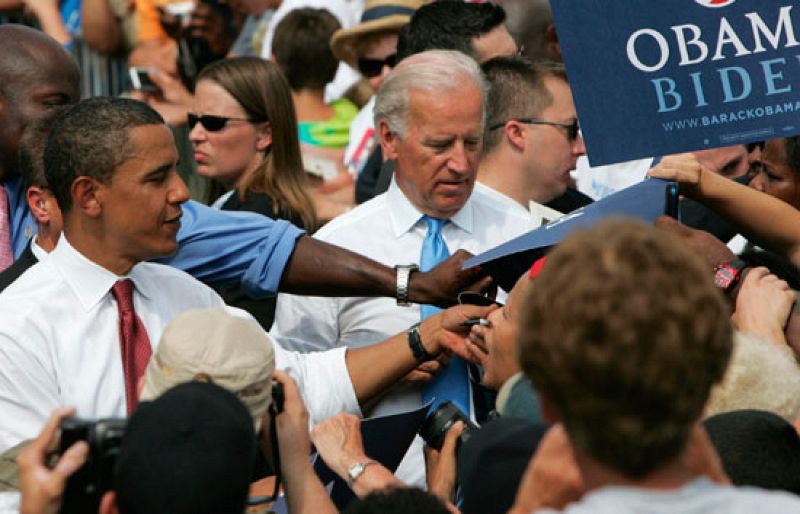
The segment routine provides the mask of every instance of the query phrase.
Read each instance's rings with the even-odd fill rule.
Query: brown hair
[[[574,446],[604,464],[628,476],[639,478],[679,455],[686,443],[690,427],[699,418],[712,385],[721,380],[731,353],[730,313],[720,292],[714,287],[709,267],[675,236],[639,222],[609,220],[590,230],[576,231],[553,251],[524,301],[519,346],[521,367],[543,397],[558,413]]]
[[[276,26],[273,38],[272,51],[278,64],[284,72],[293,91],[299,91],[303,89],[322,89],[335,78],[339,62],[333,54],[330,44],[331,36],[342,27],[337,18],[326,9],[301,8],[290,11]]]
[[[238,193],[242,199],[247,191],[267,193],[273,200],[273,212],[288,218],[293,211],[299,214],[306,229],[310,231],[315,230],[318,224],[313,202],[308,192],[308,180],[302,163],[297,128],[297,120],[288,83],[277,65],[256,57],[239,57],[218,61],[206,67],[198,77],[198,81],[209,80],[221,86],[236,100],[251,118],[269,120],[272,131],[272,144],[265,151],[265,157],[252,174],[239,185]]]
[[[492,126],[517,118],[537,118],[553,101],[553,97],[546,87],[545,80],[550,78],[562,81],[568,84],[566,70],[563,64],[549,61],[539,61],[533,62],[518,56],[504,56],[491,59],[482,65],[482,69],[490,86],[487,102],[487,120],[483,150],[485,154],[491,151],[504,137],[502,129],[488,130]]]

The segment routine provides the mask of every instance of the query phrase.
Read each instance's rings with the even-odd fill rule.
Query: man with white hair
[[[400,266],[398,290],[403,291],[405,278],[419,268],[424,269],[458,248],[480,253],[524,232],[527,226],[527,217],[505,205],[497,205],[475,182],[484,129],[486,84],[475,61],[460,52],[435,50],[412,56],[403,61],[388,75],[377,94],[375,109],[375,125],[379,133],[384,156],[397,161],[396,174],[388,191],[329,223],[314,236],[390,265]],[[328,300],[317,297],[279,295],[272,334],[287,348],[310,350],[346,345],[352,347],[371,345],[398,331],[406,329],[428,313],[428,306],[409,306],[400,301],[352,297]],[[422,398],[422,386],[412,383],[397,388],[374,408],[372,414],[387,414],[418,407]],[[470,396],[465,366],[451,361],[444,375],[455,382],[458,393],[436,392],[436,403],[450,398],[468,413]],[[406,482],[419,484],[424,474],[420,459],[409,463],[407,458],[397,472]],[[439,364],[431,361],[423,364],[412,377],[422,381],[430,381]]]

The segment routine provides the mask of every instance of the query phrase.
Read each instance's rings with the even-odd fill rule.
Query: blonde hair
[[[264,152],[264,158],[255,170],[237,188],[239,196],[243,199],[247,191],[262,192],[273,198],[273,214],[289,218],[293,211],[300,215],[305,229],[312,231],[317,228],[318,222],[312,199],[308,191],[309,183],[302,163],[297,128],[297,121],[290,89],[285,77],[278,66],[262,59],[253,57],[240,57],[217,61],[203,69],[197,80],[210,80],[225,89],[252,118],[268,120],[272,130],[272,144]]]

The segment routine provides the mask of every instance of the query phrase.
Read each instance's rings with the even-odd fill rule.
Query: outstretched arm
[[[381,343],[362,348],[348,350],[346,356],[346,364],[357,398],[362,405],[382,392],[420,365],[413,354],[405,331]],[[434,357],[444,354],[455,354],[471,362],[477,361],[467,347],[466,340],[470,328],[462,323],[468,319],[484,317],[496,307],[481,307],[470,305],[459,305],[441,312],[422,321],[419,327],[420,338],[423,346],[427,353]]]
[[[295,382],[283,372],[275,371],[273,378],[284,385],[284,411],[277,416],[276,423],[277,437],[281,459],[281,466],[289,513],[333,514],[338,512],[316,474],[310,461],[310,440],[308,430],[308,414]]]
[[[648,173],[653,177],[678,181],[683,194],[703,203],[716,212],[730,220],[750,239],[764,247],[786,256],[798,267],[800,264],[800,211],[782,201],[714,173],[699,163],[694,154],[681,154],[666,157]]]
[[[394,297],[396,293],[396,273],[394,269],[342,248],[308,237],[302,237],[297,240],[294,252],[287,264],[280,286],[281,292],[325,296],[385,296]],[[471,255],[461,249],[430,272],[415,272],[411,274],[409,295],[412,302],[447,306],[453,304],[458,293],[465,289],[484,290],[491,282],[479,268],[461,270],[464,261]]]
[[[404,483],[398,480],[389,470],[379,463],[373,461],[366,455],[361,434],[360,419],[352,414],[342,413],[335,416],[328,418],[315,426],[310,433],[311,440],[321,457],[328,466],[332,470],[344,480],[348,482],[353,492],[359,497],[363,497],[370,493],[383,490],[390,487],[405,487]],[[356,480],[351,482],[348,472],[354,464],[370,462]]]
[[[190,200],[182,205],[183,215],[178,236],[179,248],[177,254],[159,261],[184,270],[205,283],[241,282],[242,290],[251,298],[262,298],[278,291],[323,296],[396,296],[396,274],[394,269],[339,247],[305,236],[303,231],[284,220],[273,220],[254,213],[219,211]],[[466,289],[483,290],[492,282],[480,268],[461,269],[463,263],[469,256],[468,252],[458,251],[431,271],[411,273],[409,297],[412,302],[445,306],[453,304],[458,293]]]

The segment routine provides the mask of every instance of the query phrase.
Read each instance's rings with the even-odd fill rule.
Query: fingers
[[[476,325],[471,328],[470,334],[468,336],[468,342],[474,345],[480,349],[484,353],[488,352],[485,338],[487,333],[487,327],[479,325]]]
[[[468,305],[458,305],[445,310],[442,317],[442,327],[446,330],[466,335],[469,331],[469,327],[463,324],[466,320],[485,318],[499,306],[495,305],[486,306]]]
[[[65,480],[79,469],[86,461],[88,457],[90,448],[86,441],[78,441],[68,448],[61,457],[52,471],[61,477]]]
[[[414,383],[427,383],[434,379],[441,371],[444,367],[445,364],[441,363],[438,359],[436,360],[428,361],[419,365],[415,370],[406,375],[406,381]]]
[[[76,409],[72,407],[67,408],[61,408],[54,410],[39,435],[30,443],[29,448],[37,454],[45,454],[55,452],[58,447],[58,443],[59,439],[58,432],[62,420],[75,414]],[[20,453],[20,457],[24,456]]]
[[[273,373],[273,379],[279,382],[283,385],[283,391],[285,403],[284,406],[298,402],[302,403],[300,392],[294,380],[289,375],[284,372],[275,370]]]
[[[466,341],[466,346],[467,350],[473,357],[470,361],[484,366],[488,360],[488,351],[482,346],[475,343],[468,337]]]
[[[680,183],[683,192],[684,186],[692,187],[699,184],[701,175],[703,171],[703,166],[692,153],[684,153],[665,157],[654,167],[649,170],[648,175],[650,177],[676,181]]]
[[[446,455],[454,455],[459,436],[463,433],[465,426],[462,421],[458,421],[453,424],[447,432],[441,450],[441,454]]]

